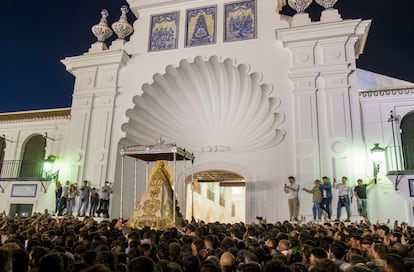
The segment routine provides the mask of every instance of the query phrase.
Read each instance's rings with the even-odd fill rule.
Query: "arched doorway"
[[[40,178],[43,172],[43,164],[45,156],[46,138],[42,135],[35,135],[30,138],[26,143],[24,147],[21,164],[19,177],[24,178]]]
[[[401,127],[400,125],[401,130],[402,148],[403,152],[404,164],[406,170],[414,170],[414,111],[412,111],[405,115],[401,121]]]
[[[1,173],[2,167],[4,159],[6,144],[5,137],[3,136],[4,137],[0,137],[0,175]]]
[[[194,180],[191,176],[187,176],[186,181],[187,187],[186,192],[186,218],[190,220],[193,218],[196,220],[202,220],[208,223],[218,221],[222,223],[232,223],[245,221],[245,179],[240,175],[233,172],[222,170],[207,170],[209,171],[198,172],[194,174]]]

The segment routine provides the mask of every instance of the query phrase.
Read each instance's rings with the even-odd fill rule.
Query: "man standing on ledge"
[[[109,181],[105,181],[105,183],[103,187],[102,188],[100,195],[100,205],[98,214],[100,213],[104,214],[102,216],[106,218],[109,218],[109,209],[110,195],[112,192],[111,184]]]
[[[88,208],[89,205],[90,191],[91,190],[87,180],[84,180],[82,185],[79,190],[80,190],[80,194],[79,201],[77,217],[84,217],[86,216],[86,212]]]
[[[333,187],[338,190],[337,214],[337,215],[336,219],[339,221],[341,217],[341,211],[342,207],[345,207],[347,215],[345,222],[350,222],[350,202],[352,202],[352,190],[350,186],[347,183],[348,178],[344,176],[343,175],[341,182],[343,183],[338,184],[336,183],[336,179],[333,180]]]
[[[363,180],[358,178],[357,182],[357,186],[355,186],[354,190],[354,194],[356,198],[357,202],[358,214],[366,219],[368,219],[367,208],[367,187],[374,183],[375,179],[370,180],[367,184],[363,184]]]
[[[294,220],[296,221],[298,220],[299,210],[299,201],[298,196],[299,186],[295,181],[295,177],[291,176],[288,177],[289,184],[285,184],[284,190],[288,195],[288,201],[290,216],[290,221]]]
[[[325,218],[325,220],[330,220],[331,218],[331,212],[332,192],[332,187],[328,177],[327,176],[323,176],[325,177],[322,177],[322,182],[321,186],[322,196],[321,209],[326,213]]]

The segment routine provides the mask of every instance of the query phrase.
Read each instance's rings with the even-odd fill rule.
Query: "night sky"
[[[119,19],[121,6],[128,3],[124,0],[53,0],[31,1],[3,1],[0,10],[0,20],[2,28],[2,38],[0,42],[1,61],[0,70],[0,90],[2,95],[0,101],[0,112],[8,112],[66,107],[70,107],[74,81],[74,77],[67,72],[64,65],[59,61],[66,57],[75,56],[85,53],[96,39],[89,29],[100,21],[100,10],[106,8],[110,14],[108,20],[110,25]],[[373,19],[364,53],[360,57],[356,64],[359,68],[409,81],[414,82],[414,48],[413,44],[414,30],[411,17],[414,6],[414,1],[406,0],[387,1],[383,0],[338,0],[336,7],[344,19]],[[313,17],[318,18],[322,9],[316,3],[312,3],[311,7],[307,10]],[[289,14],[293,12],[289,7],[285,7],[282,12]],[[129,12],[128,17],[131,24],[136,18]],[[116,37],[115,33],[107,44]],[[262,0],[257,0],[259,5]]]

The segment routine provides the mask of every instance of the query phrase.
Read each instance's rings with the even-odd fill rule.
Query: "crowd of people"
[[[217,222],[209,223],[194,220],[185,222],[184,226],[160,230],[151,229],[147,227],[140,229],[129,229],[127,220],[117,219],[98,222],[92,217],[79,218],[71,216],[55,217],[45,214],[35,214],[30,217],[9,219],[4,213],[1,219],[0,272],[52,271],[56,272],[99,271],[106,272],[110,271],[129,272],[141,271],[150,272],[228,272],[267,272],[271,271],[294,272],[302,272],[377,271],[394,272],[414,271],[414,229],[405,223],[391,225],[378,223],[372,224],[366,219],[360,222],[338,222],[324,223],[293,221],[267,223],[263,220],[249,224],[244,223],[226,224]]]
[[[338,193],[336,220],[340,221],[342,209],[345,208],[347,217],[344,222],[350,222],[351,212],[350,206],[354,197],[355,197],[359,216],[368,219],[367,200],[367,187],[374,183],[375,179],[370,180],[368,183],[364,184],[362,179],[357,179],[357,185],[352,189],[348,183],[348,178],[343,176],[339,185],[334,178],[332,186],[332,184],[327,176],[323,176],[322,181],[317,178],[314,182],[314,186],[310,189],[302,188],[303,191],[312,194],[312,198],[313,204],[312,208],[313,218],[316,221],[321,221],[323,213],[325,221],[330,221],[332,216],[332,207],[331,209],[333,195],[332,188],[336,189]],[[290,220],[298,221],[299,207],[299,196],[298,194],[300,187],[296,182],[295,176],[288,177],[289,184],[285,184],[284,190],[288,195],[288,201],[290,216]]]
[[[110,195],[112,191],[111,183],[106,180],[100,191],[95,188],[91,188],[88,181],[84,180],[81,186],[78,188],[76,183],[71,184],[68,180],[63,187],[59,181],[56,182],[55,197],[56,200],[55,205],[55,214],[59,216],[66,215],[70,216],[73,215],[76,200],[78,200],[78,208],[76,216],[81,217],[88,215],[92,217],[101,217],[109,218],[109,207]]]

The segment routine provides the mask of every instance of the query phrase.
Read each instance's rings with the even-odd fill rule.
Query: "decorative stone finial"
[[[333,7],[337,1],[338,0],[315,0],[315,2],[326,9],[328,9],[333,8]]]
[[[133,28],[127,21],[127,14],[129,10],[128,9],[124,4],[120,9],[121,11],[121,15],[119,21],[116,22],[112,24],[112,28],[119,39],[123,40],[133,32]]]
[[[296,10],[297,13],[303,13],[306,9],[311,4],[313,0],[288,0],[288,4],[292,9]]]
[[[100,21],[99,24],[93,26],[92,28],[92,32],[97,38],[98,42],[104,43],[104,41],[110,37],[113,33],[111,29],[111,28],[108,27],[107,22],[107,18],[109,15],[107,10],[105,9],[104,8],[101,12],[101,16],[102,16]]]

